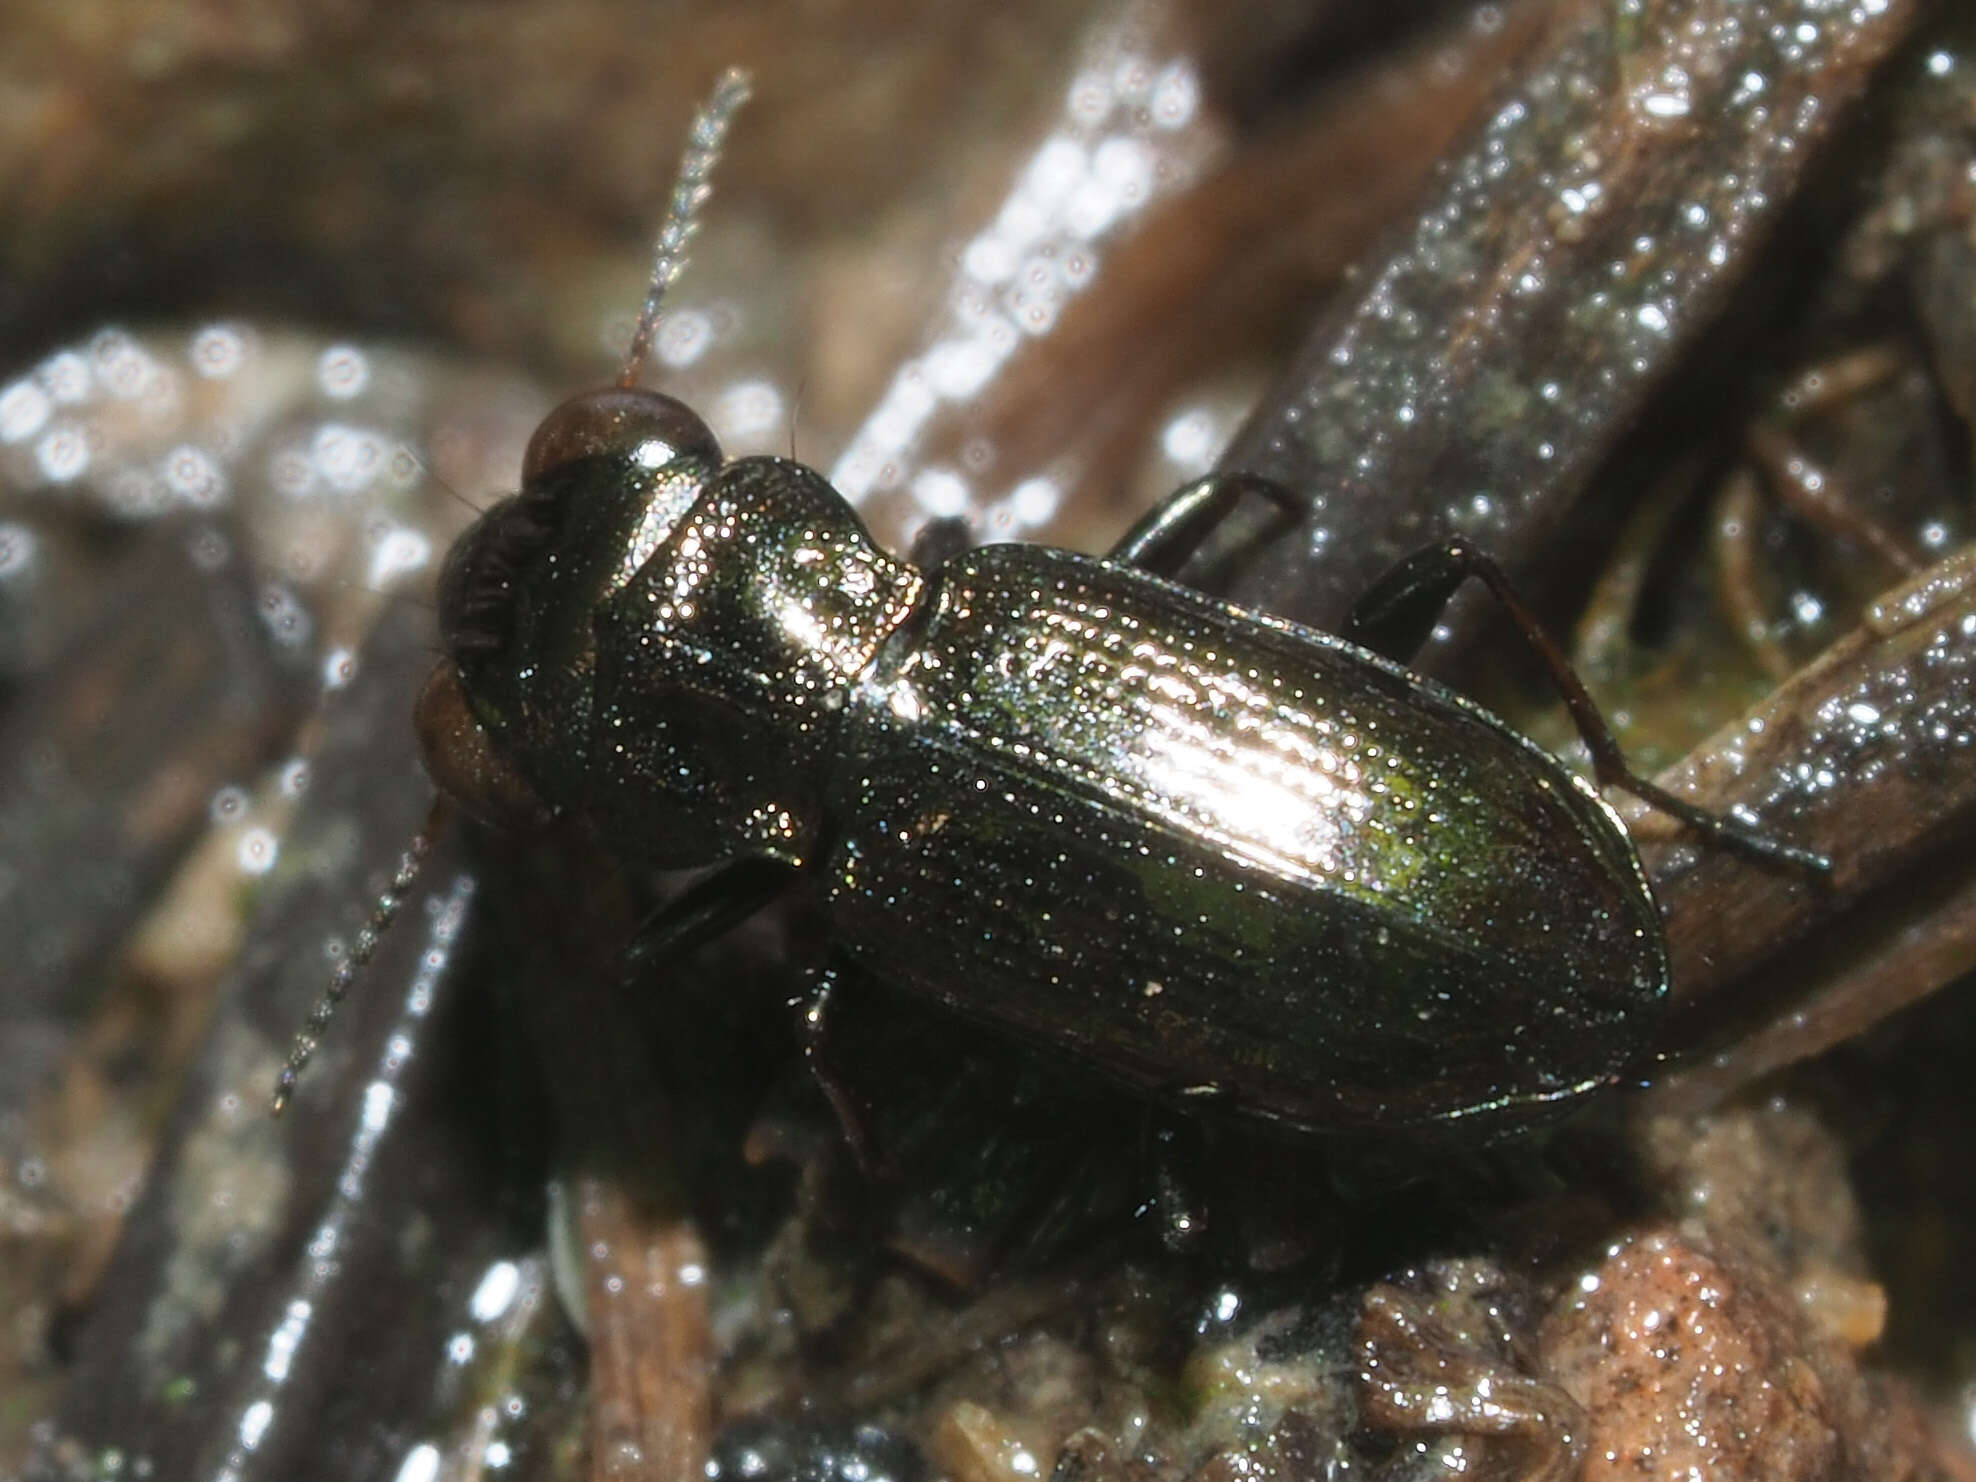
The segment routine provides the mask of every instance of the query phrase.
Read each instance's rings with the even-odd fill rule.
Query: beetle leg
[[[1746,445],[1778,497],[1800,518],[1835,539],[1848,541],[1876,556],[1904,580],[1919,574],[1932,563],[1927,554],[1868,514],[1856,496],[1845,491],[1831,473],[1819,467],[1787,428],[1776,421],[1759,421],[1746,435]]]
[[[1413,552],[1385,573],[1355,601],[1340,632],[1345,639],[1404,666],[1412,663],[1456,590],[1470,575],[1479,576],[1495,591],[1509,592],[1508,582],[1491,559],[1459,535]],[[1525,609],[1513,594],[1503,599],[1514,620]],[[1539,638],[1542,647],[1550,647],[1548,638]],[[1485,571],[1496,573],[1493,584]]]
[[[1272,480],[1245,473],[1212,473],[1184,486],[1141,518],[1107,554],[1108,561],[1133,566],[1158,576],[1173,577],[1231,513],[1246,493],[1264,497],[1293,519],[1306,513],[1306,500],[1296,492]]]
[[[621,977],[627,983],[641,976],[652,963],[695,951],[764,907],[786,888],[797,873],[791,866],[772,860],[743,858],[702,879],[656,909],[639,926],[624,953]]]
[[[860,1170],[870,1179],[898,1177],[896,1168],[877,1143],[870,1129],[869,1108],[831,1062],[828,1050],[830,1007],[844,973],[846,959],[835,950],[821,967],[813,969],[807,992],[790,1003],[798,1012],[798,1033],[807,1069],[828,1101]]]
[[[1211,1221],[1211,1210],[1195,1175],[1204,1162],[1200,1146],[1181,1146],[1188,1128],[1149,1108],[1149,1114],[1158,1116],[1150,1134],[1150,1161],[1154,1186],[1146,1205],[1155,1219],[1160,1240],[1166,1251],[1177,1255],[1201,1249]]]
[[[972,529],[964,516],[947,516],[930,520],[920,529],[911,542],[908,558],[911,563],[923,570],[930,570],[971,549],[974,543]]]
[[[1831,866],[1824,856],[1785,842],[1737,820],[1703,810],[1634,773],[1566,656],[1546,633],[1496,562],[1465,537],[1454,536],[1407,557],[1377,582],[1355,605],[1342,633],[1347,640],[1402,664],[1410,661],[1458,586],[1471,576],[1481,580],[1547,670],[1591,756],[1598,785],[1627,792],[1719,842],[1758,857],[1824,874]]]

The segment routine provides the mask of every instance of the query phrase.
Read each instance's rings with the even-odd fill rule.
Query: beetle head
[[[539,822],[580,800],[596,668],[594,615],[632,577],[677,525],[721,462],[720,447],[699,417],[673,398],[644,389],[613,387],[576,396],[551,412],[534,434],[524,460],[522,492],[495,505],[457,540],[447,559],[439,587],[439,621],[446,657],[420,701],[418,725],[429,774],[470,813],[505,827]]]
[[[588,727],[593,707],[597,647],[590,619],[611,594],[621,589],[685,514],[723,458],[710,430],[680,402],[636,386],[666,290],[681,271],[728,124],[750,90],[746,73],[730,68],[694,121],[654,255],[651,282],[617,386],[575,397],[550,413],[533,436],[525,457],[521,492],[489,509],[452,547],[440,579],[440,628],[446,653],[418,702],[415,722],[427,770],[443,796],[296,1040],[272,1102],[276,1114],[286,1104],[335,1009],[396,915],[452,802],[497,827],[538,827],[582,800]]]

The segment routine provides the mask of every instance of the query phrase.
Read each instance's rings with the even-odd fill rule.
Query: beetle
[[[1625,788],[1730,844],[1815,871],[1823,859],[1676,799],[1630,771],[1582,688],[1486,556],[1457,538],[1426,549],[1376,584],[1339,637],[1226,604],[1168,579],[1242,497],[1257,493],[1294,508],[1296,495],[1256,479],[1213,475],[1181,490],[1099,559],[1028,545],[986,545],[924,565],[886,555],[823,476],[787,458],[726,459],[705,423],[679,401],[636,384],[664,291],[678,273],[719,142],[747,84],[730,73],[696,121],[633,345],[617,385],[575,397],[547,415],[526,450],[520,492],[489,509],[451,548],[438,587],[443,658],[416,707],[426,766],[442,796],[494,827],[523,831],[576,815],[609,850],[664,868],[722,865],[640,928],[634,962],[693,950],[803,878],[816,882],[837,946],[804,1015],[813,1062],[839,965],[858,962],[906,991],[1154,1097],[1201,1099],[1294,1132],[1517,1131],[1558,1113],[1636,1065],[1656,1041],[1669,984],[1668,952],[1646,874],[1616,813],[1558,760],[1480,706],[1403,667],[1458,584],[1482,578],[1552,670],[1604,783]],[[280,1104],[368,946],[362,938],[283,1071]],[[366,935],[384,929],[417,865],[410,855]],[[822,1074],[849,1128],[854,1109]]]

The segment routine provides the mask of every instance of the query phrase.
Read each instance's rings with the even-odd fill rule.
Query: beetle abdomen
[[[1023,546],[976,550],[937,572],[931,613],[909,649],[868,677],[845,719],[846,752],[827,791],[840,842],[826,865],[834,917],[849,946],[882,962],[887,976],[969,1015],[1074,1054],[1124,1083],[1158,1092],[1227,1087],[1250,1114],[1315,1129],[1431,1122],[1501,1110],[1506,1123],[1613,1078],[1650,1042],[1667,979],[1664,950],[1637,860],[1611,816],[1552,759],[1486,713],[1332,638],[1239,612],[1126,568]]]

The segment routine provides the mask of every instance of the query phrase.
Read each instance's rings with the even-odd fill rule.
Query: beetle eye
[[[612,387],[576,396],[551,411],[535,431],[525,454],[521,492],[492,507],[455,543],[440,580],[440,621],[445,650],[457,660],[502,653],[513,639],[517,591],[535,580],[531,574],[549,550],[617,549],[622,542],[646,555],[690,503],[704,477],[721,463],[720,449],[712,433],[690,409],[671,397],[644,389]]]
[[[721,456],[717,441],[701,419],[681,402],[663,394],[639,388],[611,387],[574,396],[550,412],[532,435],[523,463],[524,487],[568,464],[595,458],[625,459],[637,467],[656,471],[682,457],[697,456],[718,464]]]
[[[554,813],[526,778],[496,750],[485,728],[469,708],[458,672],[450,661],[436,666],[417,702],[414,722],[426,771],[436,787],[471,816],[488,825],[513,832],[532,832],[553,821]]]

